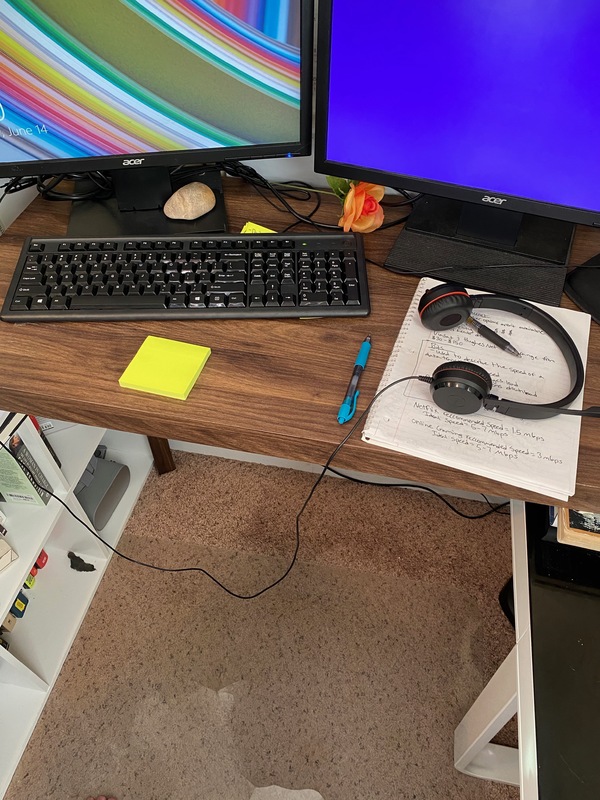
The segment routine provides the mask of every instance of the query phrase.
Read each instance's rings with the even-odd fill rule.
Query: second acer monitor
[[[317,172],[364,180],[423,194],[389,258],[399,264],[436,265],[566,264],[575,223],[600,227],[600,160],[597,156],[600,105],[597,100],[600,71],[597,46],[600,36],[600,7],[595,0],[514,3],[483,0],[428,0],[370,4],[367,12],[362,0],[319,0],[316,167]]]

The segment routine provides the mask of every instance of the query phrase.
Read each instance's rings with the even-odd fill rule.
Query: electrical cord
[[[28,469],[4,443],[0,441],[0,446],[6,450],[19,465],[28,478],[37,488],[41,489],[59,502],[69,513],[74,519],[82,525],[97,539],[116,555],[133,564],[157,571],[174,573],[189,572],[200,572],[210,579],[228,594],[239,599],[254,599],[283,581],[288,575],[295,563],[300,543],[298,522],[299,514],[296,519],[296,543],[294,553],[289,565],[283,574],[276,580],[256,593],[248,595],[239,594],[227,587],[214,576],[202,567],[164,567],[136,559],[120,551],[104,539],[86,522],[73,511],[61,498],[51,491],[40,485],[36,479]]]
[[[259,195],[278,211],[291,214],[296,221],[287,226],[282,232],[287,232],[302,223],[310,225],[319,230],[339,230],[339,225],[313,219],[321,205],[320,191],[303,181],[276,183],[268,180],[250,166],[238,161],[227,161],[201,167],[191,166],[177,167],[170,171],[171,176],[184,180],[211,172],[223,172],[228,175],[239,178],[250,184]],[[101,171],[92,171],[83,173],[71,173],[44,175],[34,178],[15,178],[3,187],[5,192],[0,196],[0,202],[7,193],[11,193],[34,186],[43,198],[52,201],[102,199],[110,197],[113,191],[113,181],[108,173]],[[308,202],[313,194],[317,197],[314,207],[310,212],[303,214],[293,207],[290,201]],[[387,201],[381,204],[391,208],[395,208],[413,204],[420,194],[412,197],[404,190],[396,190],[406,198],[397,204]],[[59,191],[56,187],[66,180],[71,180],[75,185],[85,182],[85,189],[69,192]],[[409,217],[410,213],[398,219],[389,221],[380,226],[380,230],[401,224]],[[273,202],[266,192],[272,193],[277,202]]]
[[[0,195],[0,204],[4,199],[8,194],[13,194],[36,185],[36,178],[28,178],[16,177],[11,179],[0,187],[0,189],[4,189]]]
[[[0,197],[0,201],[7,195],[32,187],[36,188],[40,196],[47,200],[54,201],[60,201],[92,199],[103,199],[112,195],[113,185],[111,177],[100,171],[92,171],[83,173],[72,173],[41,175],[36,177],[26,178],[19,177],[11,179],[8,183],[3,185],[4,192]],[[71,180],[75,185],[85,182],[86,188],[80,191],[60,191],[55,188],[65,180]]]
[[[321,201],[320,194],[307,184],[305,190],[306,196],[302,198],[298,196],[298,184],[294,184],[285,189],[275,189],[275,184],[269,184],[269,191],[272,191],[278,199],[285,203],[285,207],[283,209],[279,207],[270,199],[261,186],[254,185],[254,189],[264,199],[277,210],[286,213],[291,213],[297,220],[286,227],[280,232],[285,232],[302,223],[311,225],[320,231],[323,229],[332,229],[339,230],[339,225],[318,221],[313,218],[321,206]],[[315,205],[312,210],[305,214],[298,214],[287,200],[288,197],[302,202],[306,202],[310,200],[313,193],[316,197]],[[285,186],[283,183],[279,186]]]
[[[238,165],[244,168],[239,172],[230,169],[230,165],[227,165],[226,173],[234,175],[242,178],[246,181],[266,200],[278,210],[290,213],[297,221],[295,224],[301,223],[310,224],[318,229],[339,230],[339,226],[336,224],[321,222],[313,219],[313,216],[320,206],[320,198],[318,199],[316,207],[307,215],[299,213],[288,201],[285,193],[292,188],[293,184],[288,184],[288,189],[283,191],[262,176],[252,168],[247,165]],[[266,196],[263,189],[272,193],[279,202],[283,208],[279,207]]]
[[[40,176],[37,180],[37,190],[44,199],[52,201],[99,199],[104,199],[110,197],[113,191],[113,183],[111,177],[102,171],[91,171],[82,173],[71,173]],[[55,188],[65,180],[72,181],[76,188],[78,184],[85,184],[85,188],[80,190],[76,189],[70,192],[59,191]]]
[[[241,178],[252,186],[258,194],[277,210],[281,212],[290,213],[297,220],[281,232],[286,232],[301,223],[313,225],[317,230],[339,230],[339,225],[320,221],[312,219],[321,206],[320,191],[305,182],[299,181],[278,183],[269,181],[253,168],[238,161],[229,161],[216,165],[220,170],[233,177]],[[306,201],[310,199],[310,194],[315,194],[317,198],[315,207],[307,214],[300,214],[288,201],[288,197],[294,197],[294,191],[299,189],[307,195],[303,198],[296,196],[295,200]],[[394,208],[413,204],[421,195],[411,196],[403,190],[397,190],[406,198],[398,203],[391,203],[387,201],[384,205]],[[383,224],[379,229],[389,228],[402,223],[408,218],[409,214],[397,220],[393,220]],[[178,171],[176,174],[186,177],[197,174],[197,170],[191,168],[191,172]],[[266,192],[273,194],[280,205],[273,202]]]
[[[251,594],[241,594],[229,588],[217,578],[205,569],[197,566],[179,567],[164,567],[136,559],[122,552],[106,541],[86,522],[82,519],[58,496],[39,484],[31,472],[0,439],[0,446],[16,461],[32,483],[58,501],[69,513],[77,521],[114,554],[133,564],[157,571],[174,573],[193,572],[200,572],[231,596],[243,600],[255,599],[281,583],[290,573],[296,562],[300,545],[300,520],[309,503],[327,471],[336,472],[330,465],[340,450],[352,435],[378,398],[386,391],[399,384],[409,380],[418,380],[429,383],[433,380],[427,376],[414,375],[401,378],[392,382],[377,392],[327,459],[295,518],[295,544],[293,554],[287,567],[277,579],[261,589]],[[441,495],[428,487],[416,487],[426,489],[438,497],[453,511],[463,517],[477,519],[487,516],[507,504],[494,507],[480,515],[469,516],[459,511]],[[396,484],[378,484],[341,474],[346,478],[360,483],[389,486],[396,486]],[[397,484],[397,486],[408,486],[415,488],[414,484]]]
[[[460,511],[440,493],[428,486],[405,482],[381,482],[365,480],[349,475],[329,466],[328,471],[341,477],[360,484],[384,487],[389,488],[408,488],[427,491],[435,496],[443,502],[448,508],[461,517],[468,519],[480,519],[488,516],[493,513],[497,513],[506,516],[510,515],[499,510],[509,505],[509,501],[493,506],[484,494],[480,493],[486,502],[490,505],[490,509],[480,514],[470,515]]]

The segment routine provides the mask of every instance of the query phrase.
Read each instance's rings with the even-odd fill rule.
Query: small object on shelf
[[[96,567],[92,564],[85,561],[82,558],[71,551],[68,552],[68,557],[70,561],[70,565],[73,570],[80,572],[86,572],[95,571]]]
[[[25,580],[23,586],[23,588],[28,589],[33,588],[34,585],[36,580],[35,576],[34,576],[30,573]]]
[[[4,638],[0,637],[0,646],[7,650],[9,650],[10,645],[9,644]]]
[[[27,607],[29,600],[25,594],[21,591],[20,591],[11,608],[10,613],[14,615],[18,619],[23,617]]]
[[[38,570],[44,568],[48,560],[48,556],[45,550],[42,549],[35,562],[35,566]]]
[[[8,613],[6,617],[3,621],[0,627],[3,631],[10,632],[13,630],[17,622],[17,618],[12,614]]]
[[[594,512],[571,509],[562,506],[558,517],[557,538],[558,542],[594,550],[600,551],[600,511]]]
[[[0,572],[10,565],[14,561],[18,558],[17,554],[8,544],[5,539],[0,539]]]
[[[98,531],[104,528],[128,487],[130,479],[130,471],[127,466],[104,458],[99,458],[94,454],[74,491],[77,498],[93,525]]]

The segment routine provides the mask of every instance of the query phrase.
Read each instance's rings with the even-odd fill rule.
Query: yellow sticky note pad
[[[273,230],[249,221],[246,222],[241,230],[241,233],[274,233]]]
[[[154,336],[147,337],[119,379],[119,383],[121,387],[165,396],[182,400],[186,399],[211,353],[210,348]]]

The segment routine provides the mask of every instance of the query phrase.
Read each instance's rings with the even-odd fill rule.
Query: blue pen
[[[342,424],[350,420],[355,413],[359,392],[357,388],[360,377],[365,368],[371,347],[371,337],[367,335],[361,346],[357,357],[355,363],[351,378],[343,401],[340,407],[337,418],[339,423]]]

